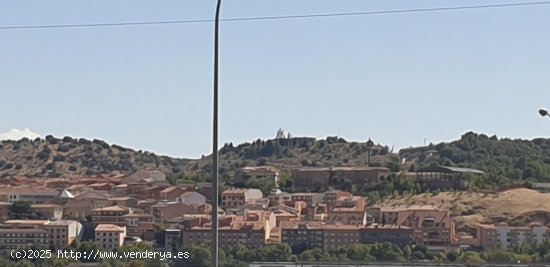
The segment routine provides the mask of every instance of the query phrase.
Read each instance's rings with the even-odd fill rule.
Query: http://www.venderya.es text
[[[27,250],[15,250],[11,251],[10,256],[14,259],[49,259],[54,257],[62,259],[72,258],[79,261],[82,260],[91,260],[93,261],[103,259],[158,259],[162,260],[179,259],[187,259],[190,257],[190,253],[185,251],[175,252],[162,252],[154,251],[132,252],[122,252],[112,251],[110,252],[95,250],[79,252],[80,251],[54,250],[33,250],[29,249]]]

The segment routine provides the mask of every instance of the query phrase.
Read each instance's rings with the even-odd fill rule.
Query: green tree
[[[467,251],[463,253],[460,258],[460,261],[468,263],[483,263],[486,261],[482,259],[478,253],[471,251]]]
[[[40,216],[40,214],[34,214],[32,211],[30,202],[22,201],[16,201],[10,206],[9,211],[10,217],[14,219],[38,219]]]
[[[83,255],[90,255],[97,251],[103,251],[102,247],[99,243],[90,241],[86,241],[82,242],[76,252],[80,252],[82,256]],[[81,259],[81,261],[86,262],[95,262],[99,259],[96,259],[92,257],[85,257]]]

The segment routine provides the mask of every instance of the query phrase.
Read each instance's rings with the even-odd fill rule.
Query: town
[[[199,183],[187,185],[172,185],[167,182],[165,174],[158,171],[138,171],[128,175],[75,176],[60,178],[33,178],[13,176],[0,180],[0,253],[7,257],[11,251],[39,245],[57,250],[65,249],[77,240],[97,242],[106,251],[115,251],[125,245],[145,243],[160,251],[182,251],[185,247],[211,242],[212,183]],[[493,224],[477,224],[473,234],[458,233],[455,228],[455,222],[449,211],[432,205],[368,205],[366,197],[339,190],[330,190],[323,192],[283,192],[277,185],[266,195],[256,188],[229,188],[221,192],[219,215],[220,249],[227,251],[239,244],[249,248],[259,248],[276,244],[288,244],[295,255],[309,249],[320,248],[325,250],[338,249],[355,243],[372,244],[388,242],[399,245],[413,244],[426,246],[430,251],[477,250],[514,247],[518,245],[540,243],[550,237],[550,228],[537,223],[520,226],[510,226],[505,223]],[[298,167],[291,169],[290,174],[297,188],[327,186],[330,179],[346,179],[357,185],[391,179],[396,174],[383,167]],[[473,169],[441,166],[431,166],[406,175],[434,190],[452,187],[464,189],[468,187],[465,175],[482,175],[482,171]],[[282,171],[272,166],[247,166],[240,169],[233,178],[236,182],[252,179],[278,184]]]

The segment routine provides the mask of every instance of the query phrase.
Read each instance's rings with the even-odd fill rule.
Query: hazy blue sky
[[[282,128],[296,136],[322,137],[340,135],[349,140],[364,141],[370,137],[377,142],[398,148],[432,142],[453,140],[469,130],[504,137],[549,137],[550,121],[540,118],[535,111],[540,107],[550,107],[550,6],[538,6],[406,14],[397,14],[270,21],[223,22],[221,30],[220,142],[241,142],[274,137],[277,129]],[[0,31],[0,132],[28,128],[41,135],[69,136],[104,139],[108,142],[179,157],[198,157],[211,151],[211,120],[213,23],[151,26]],[[0,26],[44,24],[91,23],[162,20],[213,19],[215,0],[135,1],[114,1],[0,0]],[[406,0],[339,0],[224,0],[222,14],[223,18],[321,13],[352,12],[522,2],[528,1]]]

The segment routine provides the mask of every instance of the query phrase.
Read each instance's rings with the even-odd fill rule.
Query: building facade
[[[261,199],[263,196],[262,192],[258,189],[246,189],[232,188],[234,189],[229,189],[222,192],[221,196],[222,200],[221,207],[225,209],[228,208],[237,208],[244,205],[247,202],[253,200]]]
[[[126,234],[126,230],[124,226],[119,226],[112,224],[98,224],[95,229],[95,241],[102,245],[103,249],[106,251],[113,251],[119,249],[123,245]]]

